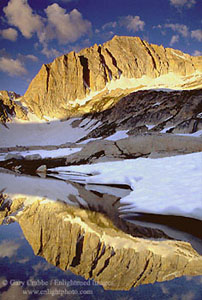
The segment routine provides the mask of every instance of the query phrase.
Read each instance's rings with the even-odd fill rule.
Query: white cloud
[[[38,57],[35,56],[31,54],[29,54],[25,56],[26,58],[35,62],[39,61],[38,60]]]
[[[120,20],[120,25],[125,27],[130,31],[136,32],[137,31],[143,31],[145,24],[145,22],[141,20],[139,16],[134,16],[128,15],[130,16],[122,17]]]
[[[172,29],[173,31],[177,32],[183,36],[184,37],[188,37],[189,33],[189,30],[187,26],[183,24],[165,24],[165,27],[168,28]]]
[[[191,31],[191,37],[197,39],[200,43],[202,40],[202,30],[198,29],[197,30]]]
[[[41,52],[43,54],[48,58],[53,58],[57,57],[62,54],[63,53],[61,53],[57,50],[53,48],[48,47],[48,46],[45,42],[43,48]]]
[[[7,291],[2,292],[1,299],[1,300],[5,300],[9,299],[11,300],[18,299],[25,300],[29,299],[29,294],[28,292],[26,296],[26,292],[23,293],[23,290],[21,286],[12,285]]]
[[[57,56],[61,54],[58,50],[53,48],[49,46],[49,42],[55,39],[57,41],[61,44],[65,44],[72,43],[76,42],[77,40],[91,31],[91,22],[84,19],[82,15],[77,9],[73,9],[71,12],[67,13],[67,11],[61,7],[56,3],[49,5],[44,11],[47,16],[43,18],[32,10],[28,3],[28,0],[10,0],[7,5],[3,10],[7,19],[8,23],[17,27],[25,38],[31,38],[35,32],[39,40],[40,45],[41,43],[42,49],[42,53],[48,57],[53,57]],[[10,33],[10,39],[12,38],[14,41],[14,31],[17,33],[16,29],[12,29],[13,36],[11,38],[11,30]],[[28,58],[34,61],[37,61],[37,57],[31,56],[26,58]],[[20,70],[19,60],[15,60],[15,64],[18,64],[19,70]],[[3,61],[5,65],[9,64],[8,60],[7,62]],[[5,66],[0,69],[6,69],[6,66]],[[23,74],[23,65],[21,71]]]
[[[195,50],[193,54],[195,56],[202,56],[202,51],[196,50]]]
[[[168,288],[165,284],[161,284],[160,287],[164,295],[169,295],[170,293]]]
[[[81,42],[71,45],[70,45],[64,49],[63,53],[67,53],[73,51],[78,52],[82,50],[80,49],[86,48],[91,46],[91,42],[88,38],[86,39],[81,41]]]
[[[31,38],[34,33],[37,32],[39,33],[43,27],[43,22],[42,18],[38,15],[33,13],[32,8],[28,5],[27,0],[10,0],[7,5],[3,10],[7,18],[9,24],[16,26],[21,32],[23,36],[27,38]]]
[[[134,32],[139,31],[143,31],[145,24],[145,22],[141,20],[139,16],[135,16],[127,15],[129,16],[124,16],[120,17],[118,21],[115,21],[109,22],[105,24],[101,27],[102,38],[106,40],[106,39],[110,39],[112,36],[116,34],[116,29],[120,27],[124,27],[129,31]],[[96,29],[95,33],[100,33],[100,30]]]
[[[82,36],[88,33],[91,29],[91,24],[88,20],[84,20],[80,12],[76,9],[72,10],[70,13],[66,13],[66,10],[60,7],[58,4],[54,3],[46,8],[45,11],[46,12],[48,25],[47,26],[39,38],[42,42],[47,40],[58,39],[59,43],[64,44],[74,42],[78,40]]]
[[[12,257],[15,253],[16,255],[16,253],[19,248],[21,246],[13,241],[3,241],[0,245],[1,246],[0,249],[0,257]],[[1,62],[0,63],[0,69],[1,67]],[[0,60],[1,61],[1,58]]]
[[[172,46],[179,41],[179,35],[173,35],[170,42],[170,46]]]
[[[4,39],[7,39],[11,41],[16,41],[17,39],[18,33],[15,29],[11,28],[9,28],[7,29],[1,30],[1,34]]]
[[[32,60],[30,61],[37,62],[38,60],[38,58],[34,55],[30,54],[26,55],[18,54],[18,59],[23,63],[27,61],[28,60]]]
[[[103,25],[102,28],[104,30],[111,28],[116,28],[117,26],[117,22],[113,21],[115,22],[110,22]]]
[[[37,62],[39,58],[32,54],[23,55],[23,54],[18,53],[16,59],[13,59],[8,52],[7,53],[4,48],[0,50],[0,71],[2,71],[10,75],[11,76],[22,76],[26,74],[27,74],[27,70],[25,67],[26,62],[30,61],[35,62]],[[0,251],[0,258],[2,254],[1,248]],[[11,246],[13,245],[11,242]],[[8,245],[10,243],[9,241]],[[2,249],[2,244],[1,247]]]
[[[162,35],[166,35],[166,33],[164,27],[165,25],[158,24],[158,25],[152,27],[152,29],[159,29],[160,30]]]
[[[196,0],[170,0],[170,4],[174,6],[180,8],[178,7],[182,7],[184,6],[188,8],[190,8],[196,4]]]
[[[157,25],[152,27],[152,29],[162,29],[162,25],[160,24]]]
[[[185,294],[181,295],[181,300],[192,300],[196,299],[196,295],[194,291],[190,291]]]
[[[38,264],[32,266],[32,267],[35,272],[33,275],[34,279],[33,277],[34,280],[36,276],[37,278],[38,276],[41,272],[42,268],[44,272],[45,271],[48,271],[52,269],[53,267],[52,265],[47,263],[48,262],[41,262],[37,263]]]
[[[22,62],[18,59],[15,60],[10,58],[5,57],[1,57],[0,60],[0,71],[2,71],[9,74],[11,76],[21,76],[27,73],[27,71],[24,66]],[[0,258],[3,254],[3,253],[1,250],[0,254]],[[8,250],[4,249],[5,251],[6,254]],[[11,243],[10,246],[12,246]],[[2,249],[2,244],[1,247]]]

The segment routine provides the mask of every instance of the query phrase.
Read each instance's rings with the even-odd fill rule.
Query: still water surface
[[[168,240],[172,241],[172,236],[174,231],[179,237],[181,232],[182,240],[190,239],[200,249],[201,238],[196,231],[189,233],[182,232],[176,229],[168,230],[154,229],[148,226],[143,226],[144,217],[138,226],[132,216],[120,218],[118,209],[120,206],[119,199],[131,191],[121,187],[91,186],[87,188],[80,184],[65,182],[53,179],[18,176],[6,173],[0,173],[1,208],[0,215],[1,219],[0,234],[0,299],[54,299],[77,299],[202,299],[202,270],[196,268],[199,276],[182,276],[168,281],[149,283],[149,280],[154,281],[155,267],[150,269],[151,274],[147,275],[147,284],[141,284],[132,288],[133,277],[135,283],[139,280],[145,281],[141,277],[150,262],[147,256],[148,263],[141,272],[141,263],[137,260],[139,276],[135,277],[135,264],[129,260],[138,259],[133,255],[138,252],[137,248],[133,254],[126,246],[128,239],[136,237],[149,243],[154,241],[163,242]],[[144,255],[141,259],[144,266]],[[125,260],[129,258],[126,266]],[[139,258],[142,255],[140,250]]]

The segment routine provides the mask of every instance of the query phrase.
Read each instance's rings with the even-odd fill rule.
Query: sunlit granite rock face
[[[23,205],[25,198],[21,197],[17,199],[16,198],[14,202],[7,194],[5,194],[0,192],[0,224],[1,226],[3,222],[5,222],[7,217],[9,217],[10,221],[12,221],[12,216],[10,219],[10,215],[15,214],[23,207]]]
[[[202,275],[202,257],[193,249],[189,243],[179,241],[165,240],[157,241],[133,237],[115,227],[109,219],[100,213],[68,206],[64,203],[48,203],[38,201],[27,207],[16,217],[21,227],[26,238],[32,247],[36,255],[43,256],[47,261],[63,270],[69,269],[75,273],[89,279],[93,279],[97,282],[103,285],[105,289],[118,290],[127,290],[134,286],[142,284],[152,283],[156,281],[164,281],[185,275]]]
[[[9,121],[12,116],[16,116],[17,118],[26,120],[27,118],[27,114],[25,110],[19,104],[14,101],[20,97],[21,96],[14,92],[10,92],[3,90],[1,90],[0,93],[0,121],[1,123],[5,123]]]
[[[77,106],[82,105],[82,101],[75,101],[83,99],[90,95],[93,99],[94,93],[99,93],[100,100],[107,95],[102,93],[109,83],[113,82],[122,78],[135,79],[139,79],[145,76],[151,79],[155,79],[167,74],[175,74],[172,76],[185,76],[192,81],[190,88],[196,88],[199,84],[192,79],[197,72],[202,72],[202,57],[193,57],[180,51],[151,44],[136,37],[122,37],[116,36],[111,40],[102,45],[95,45],[92,47],[81,50],[79,53],[71,52],[69,54],[58,57],[52,63],[44,65],[31,83],[24,96],[24,100],[32,111],[34,111],[40,118],[44,115],[59,117],[64,117],[78,114]],[[119,85],[115,88],[116,97],[129,94],[131,90],[127,90],[127,83],[124,88],[118,91]],[[106,108],[111,106],[113,101],[107,101],[109,102],[102,105]],[[163,87],[169,87],[169,82],[164,82]],[[188,85],[182,83],[181,88],[187,88]],[[84,112],[89,112],[90,108],[86,108]],[[112,97],[111,91],[108,96]],[[102,106],[98,109],[103,110]],[[115,98],[114,91],[113,98]]]

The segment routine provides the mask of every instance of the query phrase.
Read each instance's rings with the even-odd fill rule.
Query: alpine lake
[[[201,299],[202,276],[197,268],[197,255],[202,253],[201,221],[185,220],[175,217],[164,218],[146,215],[138,216],[131,214],[121,215],[119,211],[121,198],[131,192],[127,186],[89,185],[87,188],[84,184],[55,178],[50,175],[45,177],[22,175],[1,169],[0,176],[1,207],[0,214],[0,287],[1,299],[129,299]],[[189,253],[188,244],[196,256],[196,262],[186,270],[186,263],[180,254],[181,242]],[[172,247],[176,247],[171,256],[167,255],[167,247]],[[182,222],[187,230],[183,231],[181,226]],[[191,252],[189,260],[193,256]]]

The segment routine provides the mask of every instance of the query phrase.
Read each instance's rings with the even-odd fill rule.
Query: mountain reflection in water
[[[37,272],[42,272],[44,278],[48,278],[49,269],[54,269],[54,278],[61,278],[62,274],[68,277],[68,281],[77,275],[80,281],[93,280],[93,289],[98,288],[98,284],[102,285],[106,290],[129,290],[133,287],[156,282],[162,282],[186,275],[191,276],[202,275],[202,261],[201,250],[202,238],[199,232],[201,222],[197,220],[193,228],[194,220],[180,220],[190,229],[191,225],[193,229],[186,232],[182,227],[175,228],[173,224],[178,221],[177,217],[173,218],[170,224],[165,216],[163,220],[158,216],[153,218],[148,216],[120,215],[119,209],[121,205],[119,200],[130,192],[128,188],[92,185],[85,186],[79,183],[66,182],[60,180],[26,176],[17,176],[9,172],[1,173],[0,174],[1,207],[0,218],[1,224],[10,224],[6,226],[0,226],[1,242],[0,258],[2,262],[0,266],[3,280],[11,280],[11,274],[19,269],[19,261],[29,260],[30,252],[28,245],[24,246],[28,241],[34,252],[36,261],[41,256],[48,262],[46,267],[42,264],[37,266]],[[24,283],[27,279],[26,274],[34,273],[28,262],[22,271],[15,273],[14,278],[23,277]],[[18,222],[26,239],[22,239],[22,233],[17,240],[14,233],[10,234],[10,229],[15,228],[19,231]],[[1,286],[3,292],[8,291],[8,286]],[[195,277],[198,286],[202,276]],[[20,258],[15,255],[21,247]],[[53,268],[55,265],[63,272]]]

